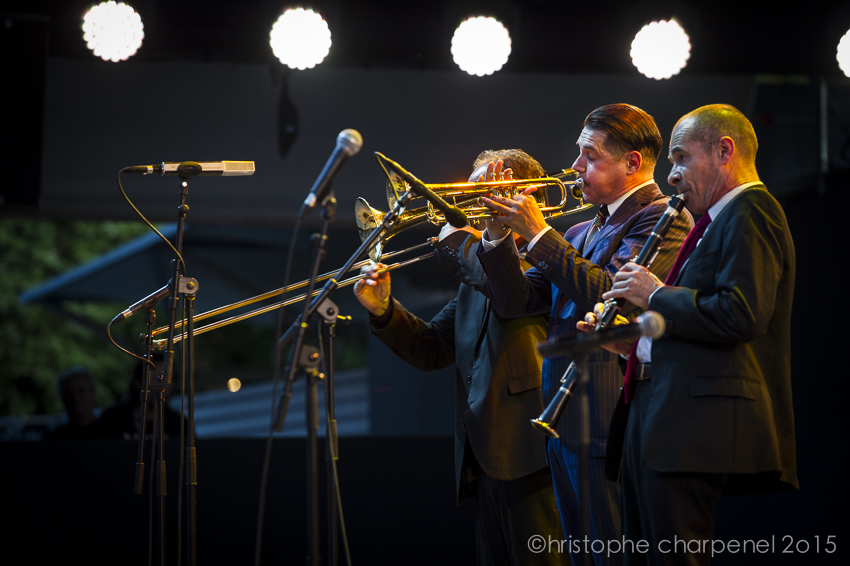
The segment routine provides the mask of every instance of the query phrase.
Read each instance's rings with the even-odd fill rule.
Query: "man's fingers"
[[[510,207],[505,206],[496,200],[495,199],[505,200],[501,197],[494,197],[493,199],[485,197],[481,200],[485,206],[487,206],[497,212],[506,213],[511,211]]]

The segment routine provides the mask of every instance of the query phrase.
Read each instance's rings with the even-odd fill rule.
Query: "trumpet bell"
[[[367,201],[362,197],[358,197],[355,203],[355,218],[357,225],[361,243],[365,242],[369,236],[383,221],[386,214],[371,207]],[[382,255],[382,248],[383,240],[379,240],[373,248],[369,252],[369,256],[375,263],[379,262]],[[389,197],[389,187],[388,189],[388,199]]]

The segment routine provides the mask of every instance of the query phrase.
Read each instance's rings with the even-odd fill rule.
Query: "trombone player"
[[[497,314],[506,318],[549,314],[548,337],[575,333],[576,324],[611,287],[614,274],[638,253],[667,206],[668,198],[662,194],[652,176],[663,142],[653,118],[641,109],[627,104],[612,104],[595,109],[587,117],[577,142],[579,154],[572,167],[583,178],[585,200],[600,207],[596,219],[571,227],[563,237],[550,228],[531,198],[522,193],[509,199],[497,196],[483,202],[502,216],[488,224],[477,256],[487,276],[487,293]],[[623,377],[615,354],[601,350],[589,359],[589,493],[580,495],[588,498],[591,512],[590,532],[585,532],[579,524],[577,462],[579,415],[575,406],[568,406],[556,428],[560,438],[548,441],[548,453],[565,539],[590,540],[590,551],[600,547],[592,542],[621,541],[621,486],[606,479],[604,466],[609,424],[620,394]],[[690,215],[683,213],[676,219],[650,269],[662,279],[669,270],[685,236],[693,224]],[[549,403],[559,386],[559,381],[572,360],[567,355],[543,360],[543,401]],[[535,267],[527,271],[520,269],[513,237],[508,239],[509,228],[529,242],[526,260]],[[595,565],[623,563],[620,553],[592,552]],[[627,304],[622,312],[628,319],[640,314],[636,306]],[[498,163],[490,171],[499,174]],[[573,560],[581,561],[581,557],[573,553]]]
[[[462,281],[457,295],[429,323],[417,318],[392,297],[389,273],[378,274],[378,264],[362,268],[368,277],[355,284],[354,294],[370,312],[370,330],[407,363],[421,370],[430,371],[456,364],[455,456],[458,504],[473,497],[476,501],[476,532],[478,564],[564,564],[565,557],[555,552],[533,553],[529,548],[531,538],[538,535],[547,541],[561,539],[561,529],[543,440],[527,423],[543,409],[541,394],[541,359],[534,346],[546,336],[546,319],[541,314],[508,320],[494,312],[488,299],[480,292],[485,286],[483,272],[474,255],[481,234],[471,229],[454,231],[444,229],[435,253],[438,262]],[[538,162],[520,150],[484,151],[476,160],[469,181],[476,182],[486,176],[491,161],[498,162],[506,177],[535,178],[546,175]]]

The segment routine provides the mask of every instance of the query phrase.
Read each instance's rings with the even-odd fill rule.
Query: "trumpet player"
[[[483,202],[502,216],[488,223],[477,256],[487,276],[487,293],[497,314],[505,318],[549,315],[548,338],[575,332],[576,324],[611,287],[615,273],[638,253],[667,205],[668,198],[662,194],[652,176],[663,142],[653,118],[641,109],[627,104],[613,104],[594,109],[587,117],[577,142],[579,154],[572,167],[584,181],[583,191],[585,200],[599,207],[595,220],[574,225],[563,237],[549,226],[531,198],[523,193],[510,198],[495,196]],[[621,541],[621,486],[606,479],[604,463],[610,420],[619,399],[623,376],[615,355],[602,349],[589,359],[589,493],[581,495],[588,498],[592,517],[588,533],[579,524],[577,463],[579,414],[575,406],[568,406],[556,429],[561,438],[548,441],[548,453],[565,539],[601,541],[606,545],[569,546],[570,552],[607,548],[609,541]],[[662,279],[669,270],[685,236],[694,223],[686,212],[676,219],[651,270]],[[543,359],[543,399],[546,404],[558,390],[560,378],[571,362],[569,355]],[[528,241],[526,259],[534,268],[522,271],[511,231]],[[623,563],[621,553],[592,552],[595,565]],[[631,319],[640,312],[634,304],[623,308],[624,315]],[[491,165],[490,174],[499,175],[498,163]],[[571,556],[578,563],[583,557],[576,553]]]
[[[565,556],[554,553],[533,554],[529,548],[529,539],[536,535],[548,540],[560,540],[561,529],[543,440],[527,423],[543,409],[541,394],[541,359],[534,346],[545,337],[546,319],[541,314],[508,320],[493,311],[487,298],[478,291],[485,287],[483,272],[474,257],[480,235],[474,231],[445,231],[435,253],[437,261],[462,281],[458,293],[429,323],[408,312],[391,294],[390,273],[378,273],[379,264],[362,268],[367,276],[354,287],[355,296],[369,310],[371,331],[402,359],[420,370],[429,371],[456,365],[455,459],[458,503],[474,498],[478,565],[568,564]],[[542,166],[521,150],[484,151],[475,162],[469,181],[477,181],[487,174],[489,161],[497,160],[508,177],[533,178],[544,176]]]

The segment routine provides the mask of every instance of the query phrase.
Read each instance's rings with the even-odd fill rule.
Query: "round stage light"
[[[227,381],[227,387],[230,392],[236,392],[240,390],[241,386],[241,381],[237,378],[232,378]]]
[[[836,58],[840,68],[846,76],[850,77],[850,30],[841,38],[841,39],[838,45]]]
[[[641,29],[636,35],[631,45],[631,55],[632,61],[638,71],[646,76],[657,80],[670,78],[684,68],[689,57],[691,47],[688,36],[675,20],[663,21],[652,22]]]
[[[501,22],[491,17],[476,17],[467,19],[457,28],[452,39],[451,53],[456,64],[470,75],[482,76],[491,74],[501,69],[506,62],[511,51],[511,39],[508,31]]]
[[[143,24],[139,15],[130,5],[108,1],[93,7],[84,17],[83,29],[84,33],[83,39],[96,56],[108,61],[116,62],[127,59],[136,53],[141,45],[144,37]]]
[[[329,52],[331,45],[331,35],[328,25],[318,13],[300,8],[286,10],[273,26],[270,35],[270,45],[276,57],[289,68],[302,70],[313,67],[322,62]]]

